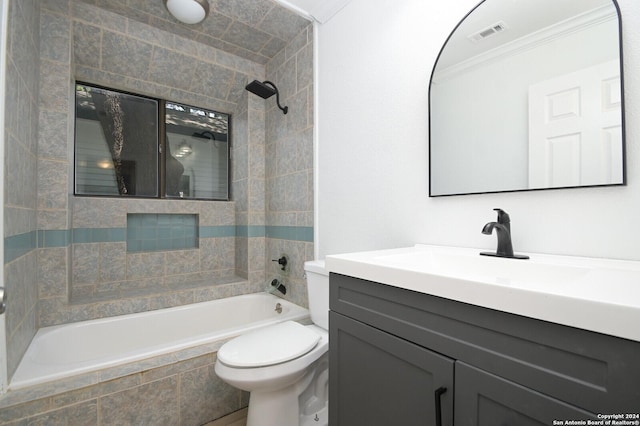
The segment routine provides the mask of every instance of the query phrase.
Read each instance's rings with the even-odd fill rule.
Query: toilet
[[[313,324],[305,326],[293,321],[288,321],[269,326],[241,335],[224,344],[218,351],[215,372],[223,380],[234,387],[250,392],[247,426],[328,426],[328,341],[329,278],[324,266],[324,261],[308,261],[304,266],[308,289],[309,311]]]

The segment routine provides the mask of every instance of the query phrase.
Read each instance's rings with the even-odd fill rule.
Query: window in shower
[[[97,195],[155,197],[159,196],[158,173],[158,149],[159,145],[158,130],[158,104],[156,100],[143,97],[85,85],[77,84],[76,89],[75,156],[75,193],[81,195]]]
[[[189,105],[145,97],[81,83],[76,83],[75,161],[75,195],[177,198],[214,200],[229,200],[229,139],[230,115]]]
[[[229,200],[229,143],[228,139],[230,119],[229,115],[188,105],[166,102],[165,107],[166,147],[166,163],[165,184],[167,197],[222,200]]]

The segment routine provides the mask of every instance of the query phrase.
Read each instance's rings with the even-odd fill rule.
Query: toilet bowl
[[[259,329],[233,339],[223,345],[218,352],[214,371],[220,378],[234,387],[250,392],[247,426],[302,426],[311,425],[326,426],[328,422],[328,311],[329,293],[328,276],[322,261],[305,262],[311,318],[314,324],[305,326],[293,321],[288,321]]]

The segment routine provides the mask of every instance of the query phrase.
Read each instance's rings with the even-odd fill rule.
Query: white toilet
[[[310,315],[314,324],[305,326],[293,321],[287,321],[244,334],[225,343],[218,352],[215,372],[224,381],[237,388],[250,392],[247,426],[328,426],[328,336],[329,278],[324,266],[324,261],[305,262]]]

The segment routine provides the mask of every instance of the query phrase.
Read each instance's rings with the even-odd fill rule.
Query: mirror
[[[618,5],[612,0],[483,0],[456,27],[441,50],[432,73],[429,94],[430,109],[429,176],[430,196],[437,196],[624,184],[624,124],[620,19]]]

